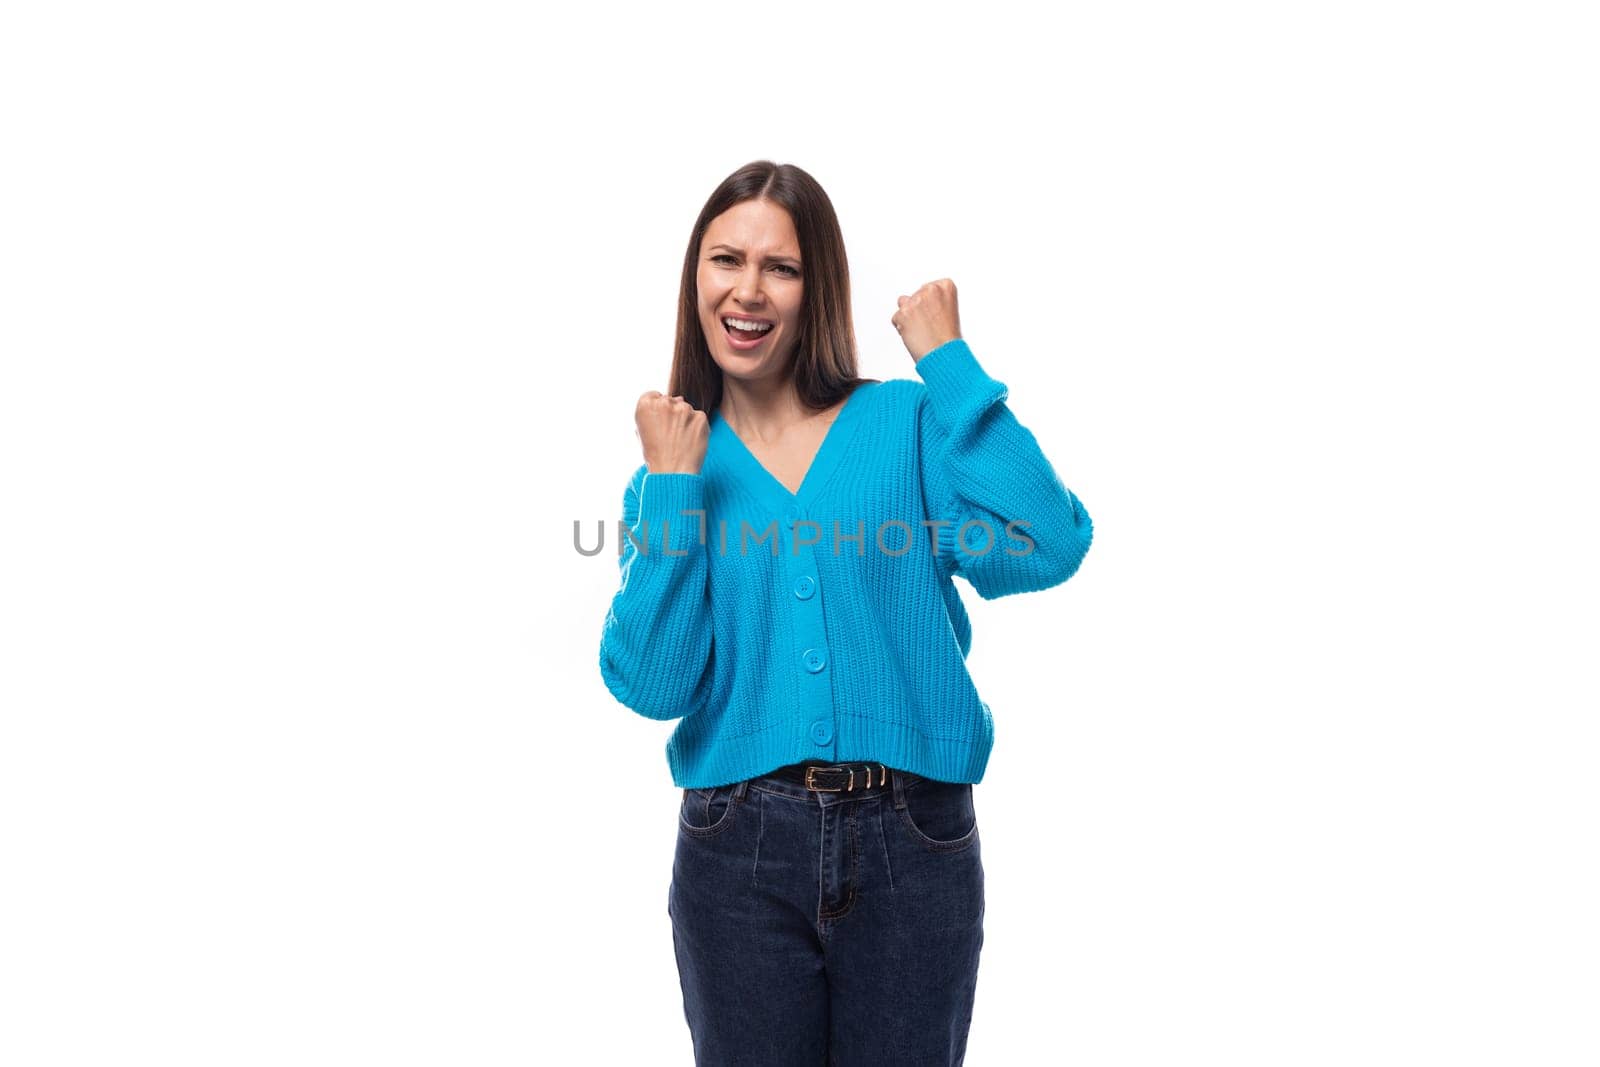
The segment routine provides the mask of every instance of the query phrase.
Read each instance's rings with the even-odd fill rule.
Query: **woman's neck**
[[[764,444],[780,439],[790,428],[816,417],[817,413],[808,409],[801,403],[791,377],[771,385],[749,384],[725,379],[719,411],[723,418],[743,439]]]

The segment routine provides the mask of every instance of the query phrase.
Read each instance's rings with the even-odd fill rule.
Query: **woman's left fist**
[[[952,280],[945,278],[925,284],[912,295],[898,297],[898,309],[891,319],[914,362],[941,345],[960,337],[956,287]]]

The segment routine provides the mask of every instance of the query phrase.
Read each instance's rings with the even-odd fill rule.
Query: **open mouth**
[[[725,332],[730,342],[736,349],[745,350],[752,349],[761,344],[774,328],[772,324],[725,315],[721,320]]]

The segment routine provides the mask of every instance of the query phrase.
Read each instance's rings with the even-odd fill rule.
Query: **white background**
[[[597,673],[599,629],[617,581],[615,555],[578,556],[572,523],[614,522],[638,454],[632,402],[667,381],[679,267],[694,216],[718,180],[758,157],[801,165],[828,189],[848,241],[862,374],[916,376],[890,321],[896,297],[940,276],[957,282],[964,336],[1096,522],[1094,549],[1065,586],[988,603],[960,583],[975,626],[970,668],[996,719],[996,749],[976,793],[987,874],[986,937],[967,1062],[1091,1065],[1594,1064],[1600,1055],[1594,536],[1597,208],[1595,37],[1574,5],[1391,3],[1023,6],[681,4],[546,14],[515,4],[10,4],[0,22],[0,472],[0,707],[0,1058],[9,1064],[692,1064],[665,905],[679,804],[662,751],[669,729],[617,704]]]

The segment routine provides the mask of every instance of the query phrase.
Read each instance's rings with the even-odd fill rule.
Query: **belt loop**
[[[743,801],[746,795],[749,779],[739,781],[735,786],[733,793],[733,798],[737,801]]]
[[[893,805],[896,810],[904,810],[906,806],[903,777],[897,770],[891,770],[890,775],[892,786]]]

